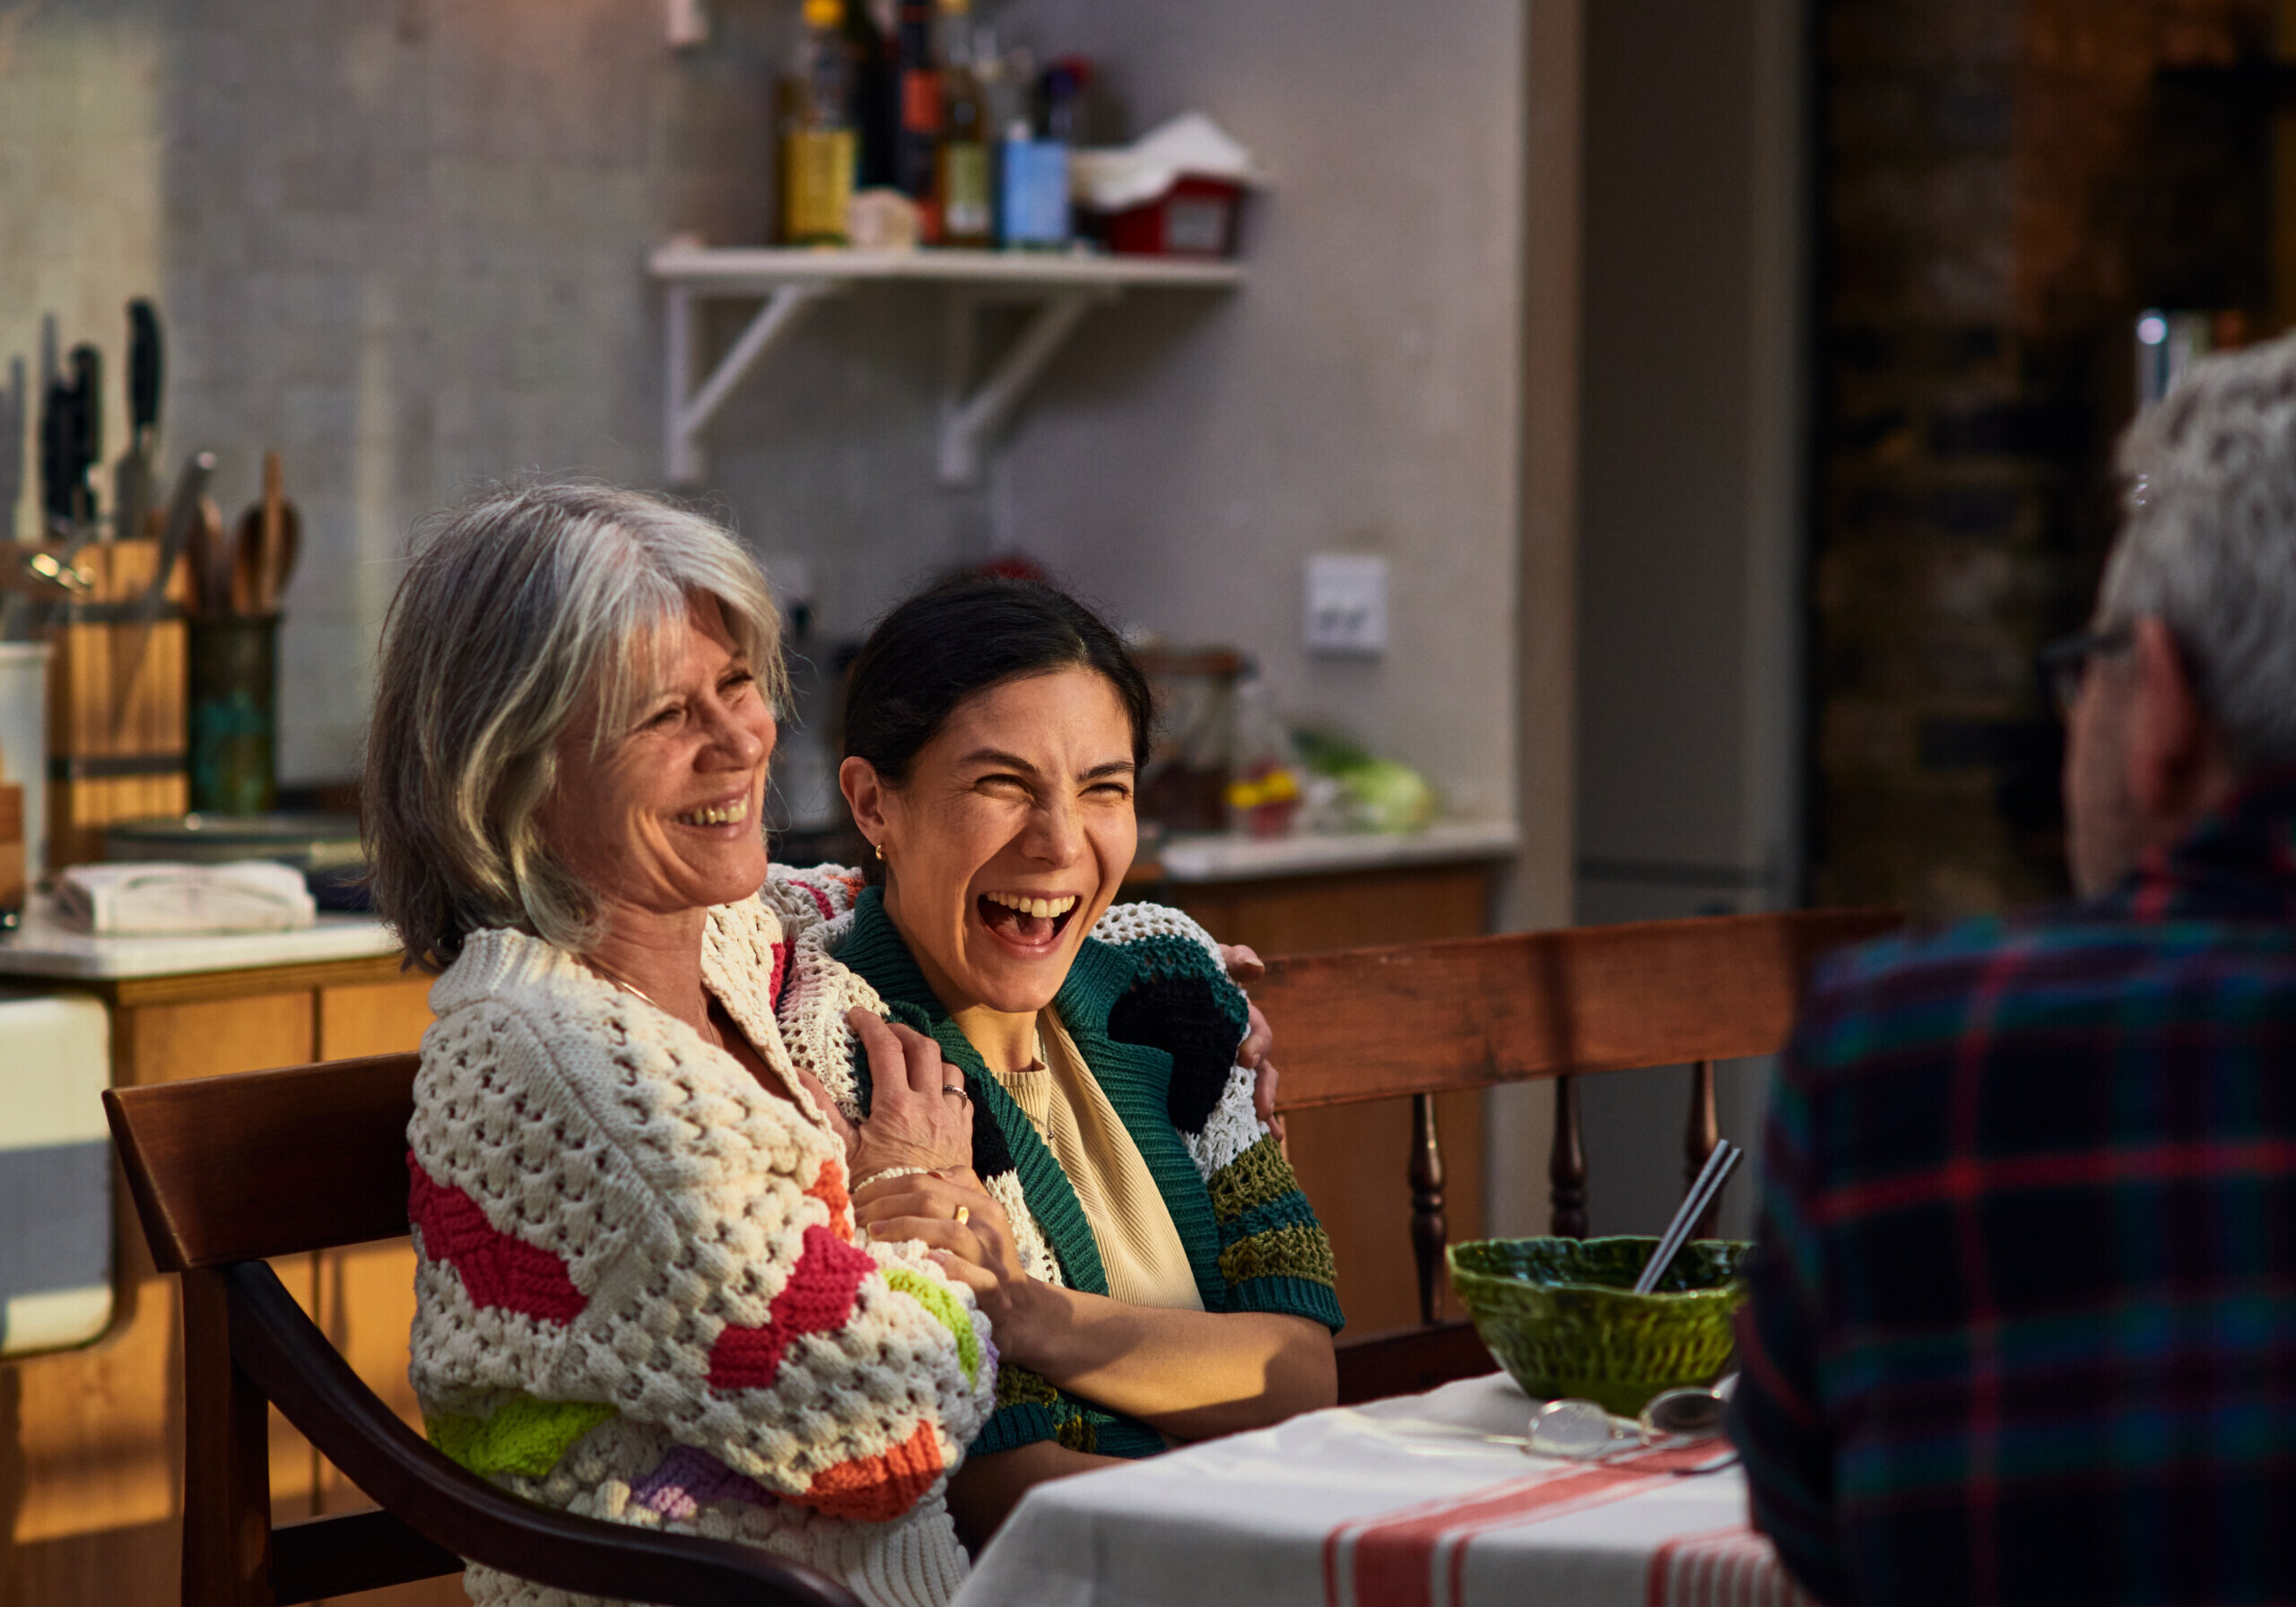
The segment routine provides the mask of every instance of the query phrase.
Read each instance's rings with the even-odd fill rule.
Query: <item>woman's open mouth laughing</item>
[[[1039,895],[988,891],[975,898],[975,913],[989,934],[1013,949],[1036,956],[1056,948],[1081,900],[1076,894]]]

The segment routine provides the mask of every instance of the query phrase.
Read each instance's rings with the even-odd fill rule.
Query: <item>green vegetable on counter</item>
[[[1421,774],[1398,761],[1376,757],[1350,739],[1325,731],[1304,729],[1293,733],[1294,746],[1311,773],[1330,777],[1341,786],[1349,821],[1360,830],[1398,834],[1422,829],[1431,822],[1438,804],[1433,789]]]

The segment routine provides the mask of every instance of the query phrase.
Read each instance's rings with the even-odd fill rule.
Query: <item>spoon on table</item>
[[[1651,1294],[1693,1229],[1711,1205],[1744,1153],[1726,1140],[1719,1140],[1632,1289],[1635,1294]]]

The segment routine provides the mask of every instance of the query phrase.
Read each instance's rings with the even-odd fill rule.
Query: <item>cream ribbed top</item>
[[[1039,1014],[1040,1061],[1022,1073],[996,1073],[998,1081],[1028,1117],[1066,1175],[1094,1237],[1112,1299],[1149,1307],[1202,1310],[1202,1299],[1171,1216],[1139,1150],[1055,1013],[1048,1008]]]

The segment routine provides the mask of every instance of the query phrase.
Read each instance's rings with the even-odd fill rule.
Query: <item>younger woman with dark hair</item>
[[[949,1494],[961,1530],[977,1543],[1033,1482],[1186,1440],[1264,1425],[1335,1398],[1331,1332],[1340,1325],[1328,1245],[1272,1134],[1253,1110],[1253,1075],[1236,1063],[1248,1009],[1208,935],[1179,912],[1140,904],[1109,911],[1136,845],[1134,792],[1150,735],[1149,689],[1118,638],[1085,607],[1040,583],[974,576],[937,585],[886,617],[851,668],[840,785],[874,855],[865,891],[822,874],[814,885],[828,920],[795,943],[779,1013],[790,1047],[855,1117],[869,1108],[868,1069],[846,1018],[857,1003],[929,1035],[962,1074],[975,1109],[972,1167],[928,1172],[905,1167],[856,1179],[855,1212],[875,1237],[920,1241],[980,1302],[1002,1359],[996,1410]]]

